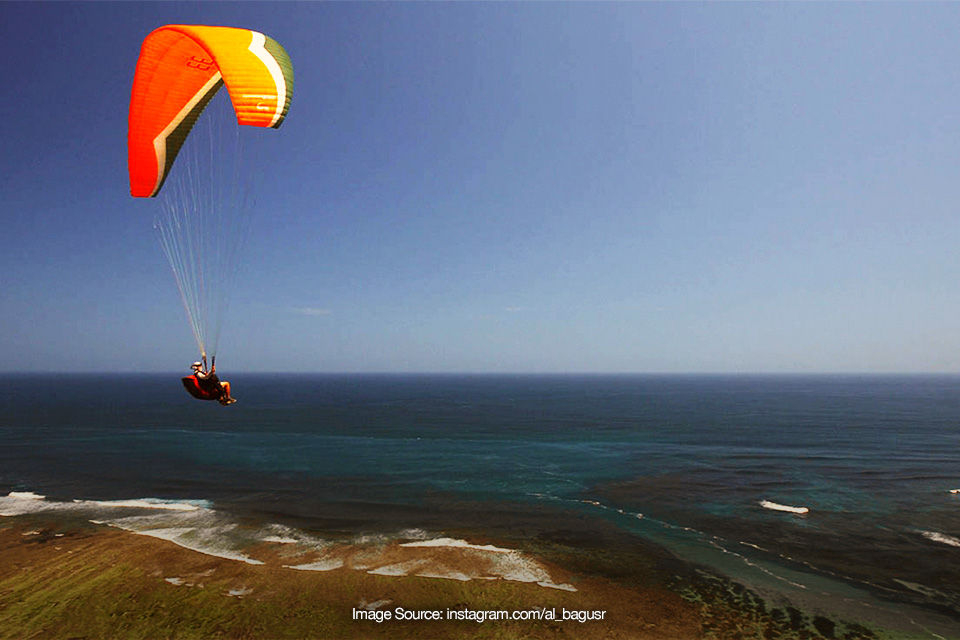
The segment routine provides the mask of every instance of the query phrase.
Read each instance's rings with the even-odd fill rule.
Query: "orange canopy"
[[[152,32],[144,40],[135,73],[129,115],[128,146],[128,163],[132,196],[137,197],[155,197],[163,184],[183,143],[203,109],[222,85],[226,86],[240,125],[278,128],[288,112],[293,90],[293,68],[288,55],[276,41],[256,31],[216,26],[166,25]]]

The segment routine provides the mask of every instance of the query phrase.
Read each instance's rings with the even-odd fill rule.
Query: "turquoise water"
[[[415,527],[433,530],[482,524],[528,506],[545,512],[613,524],[629,534],[664,544],[677,554],[734,575],[758,589],[825,593],[854,588],[853,601],[873,597],[920,606],[960,626],[960,495],[948,491],[960,487],[960,376],[508,376],[402,375],[312,376],[229,375],[239,402],[229,408],[190,400],[176,376],[0,376],[0,492],[31,491],[59,500],[113,500],[143,498],[208,501],[227,512],[308,529],[358,533]],[[802,515],[763,507],[761,501],[810,510]]]

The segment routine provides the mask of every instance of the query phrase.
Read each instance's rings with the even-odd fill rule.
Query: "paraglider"
[[[198,361],[191,364],[192,374],[181,379],[186,390],[195,398],[202,400],[217,401],[223,405],[231,404],[237,401],[229,395],[231,387],[229,382],[220,380],[216,374],[214,365],[208,370],[203,362]]]
[[[227,383],[221,386],[214,372],[221,326],[236,272],[252,203],[244,183],[252,174],[241,167],[240,126],[214,122],[211,103],[221,88],[226,86],[230,118],[235,117],[236,124],[257,128],[280,128],[289,110],[293,87],[293,69],[289,56],[279,43],[258,31],[223,26],[167,25],[152,31],[143,41],[134,76],[128,122],[128,165],[131,195],[137,198],[159,198],[161,207],[154,223],[175,278],[203,365],[182,380],[187,391],[196,398],[234,402]],[[181,165],[174,171],[174,162],[182,152]],[[210,123],[206,136],[198,130]],[[209,355],[212,368],[205,369]]]

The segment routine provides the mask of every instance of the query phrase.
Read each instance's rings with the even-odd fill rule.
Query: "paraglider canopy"
[[[161,196],[154,224],[176,280],[187,316],[202,358],[216,355],[222,321],[226,312],[255,198],[250,193],[251,172],[244,167],[240,132],[251,133],[250,127],[279,128],[288,113],[293,90],[293,67],[285,50],[274,40],[257,31],[223,26],[165,25],[148,34],[142,44],[134,76],[129,113],[128,162],[131,195],[138,198]],[[225,85],[229,99],[214,96]],[[179,154],[179,167],[172,168]]]
[[[221,26],[167,25],[152,32],[144,40],[136,69],[129,114],[128,153],[131,193],[135,197],[153,197],[159,192],[184,141],[206,105],[222,86],[226,85],[239,125],[277,128],[281,125],[289,108],[293,86],[293,68],[286,51],[274,40],[257,31]]]

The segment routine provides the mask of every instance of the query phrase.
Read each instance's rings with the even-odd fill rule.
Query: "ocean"
[[[205,552],[254,562],[245,550],[258,539],[323,544],[329,540],[407,539],[421,542],[479,532],[498,539],[542,536],[574,541],[614,530],[613,545],[657,545],[684,561],[727,576],[772,601],[897,629],[905,638],[960,638],[960,490],[960,454],[960,377],[925,375],[299,375],[229,374],[238,403],[228,407],[191,400],[176,375],[17,375],[0,375],[0,515],[62,512],[169,539]]]

